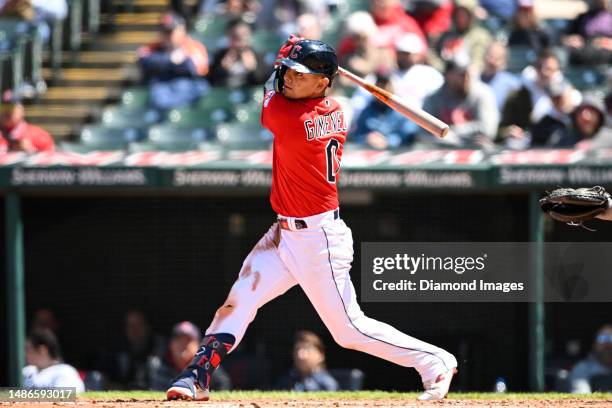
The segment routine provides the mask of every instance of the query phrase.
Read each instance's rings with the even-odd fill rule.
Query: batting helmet
[[[322,74],[330,79],[329,87],[338,71],[338,62],[335,49],[322,41],[314,40],[299,40],[291,49],[289,55],[285,58],[280,59],[280,65],[277,71],[276,79],[277,85],[277,90],[282,91],[283,87],[283,77],[288,67],[300,73]]]

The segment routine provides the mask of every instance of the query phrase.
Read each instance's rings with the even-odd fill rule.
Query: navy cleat
[[[207,401],[209,398],[209,393],[208,389],[202,389],[196,380],[194,372],[185,372],[182,376],[178,377],[173,383],[171,387],[166,392],[167,400],[178,400],[201,401]]]

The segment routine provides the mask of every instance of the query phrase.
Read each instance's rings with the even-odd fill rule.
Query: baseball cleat
[[[193,377],[188,376],[177,379],[166,392],[167,400],[178,400],[201,401],[207,401],[209,398],[209,394],[208,389],[201,389]]]
[[[457,368],[452,368],[452,369],[442,374],[438,375],[435,381],[431,382],[424,383],[425,391],[417,399],[421,401],[427,401],[440,400],[446,398],[448,393],[453,376],[457,373]]]

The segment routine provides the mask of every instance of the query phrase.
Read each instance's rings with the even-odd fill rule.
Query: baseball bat
[[[415,106],[412,106],[395,95],[373,84],[368,83],[362,78],[341,67],[338,68],[339,73],[354,83],[362,87],[383,103],[415,122],[418,125],[439,138],[443,138],[449,131],[449,126],[438,118]]]

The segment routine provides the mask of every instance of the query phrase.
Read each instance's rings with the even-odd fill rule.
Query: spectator
[[[552,102],[546,90],[553,82],[563,80],[563,75],[560,69],[560,61],[556,54],[550,49],[544,49],[539,53],[534,67],[528,67],[523,71],[521,88],[509,95],[503,108],[499,132],[500,138],[504,140],[510,137],[520,140],[526,136],[526,131],[530,130],[532,125],[540,121],[552,108]],[[580,102],[581,96],[575,89],[572,93],[572,100],[576,105]]]
[[[1,2],[0,9],[0,17],[11,17],[26,21],[30,21],[34,18],[35,12],[32,4],[32,0],[5,0]]]
[[[500,113],[509,94],[517,90],[521,85],[520,79],[512,73],[505,71],[507,60],[507,49],[501,42],[495,41],[488,46],[484,58],[484,65],[480,77],[481,81],[489,85],[495,95],[498,109]]]
[[[262,4],[261,11],[258,13],[256,22],[258,27],[268,30],[273,29],[283,38],[287,38],[291,34],[295,34],[298,30],[296,23],[299,16],[306,13],[315,15],[321,27],[326,27],[329,20],[329,10],[327,0],[262,0]]]
[[[294,345],[293,354],[294,367],[283,377],[277,383],[277,389],[286,389],[294,391],[336,391],[339,387],[337,382],[327,371],[325,367],[325,352],[323,342],[315,333],[308,331],[301,331],[296,334]]]
[[[300,15],[297,19],[297,28],[296,35],[303,38],[307,39],[316,40],[321,40],[322,34],[322,30],[320,22],[314,14],[310,13],[305,13]]]
[[[41,128],[31,124],[25,120],[25,108],[17,98],[8,90],[3,96],[3,100],[0,106],[0,153],[11,151],[21,151],[27,153],[34,153],[46,151],[52,151],[56,148],[54,141],[50,134]]]
[[[56,337],[50,330],[39,330],[33,330],[26,340],[25,358],[27,366],[23,370],[23,380],[25,388],[61,387],[75,387],[77,392],[81,392],[85,391],[83,382],[75,368],[67,364],[62,363],[61,356],[60,347]]]
[[[392,75],[392,80],[395,91],[397,95],[419,107],[422,107],[425,98],[439,89],[444,84],[444,79],[441,73],[434,68],[425,64],[428,50],[415,34],[409,33],[399,39],[396,43],[397,62],[398,68],[397,72]]]
[[[573,131],[571,124],[572,119],[570,115],[574,107],[572,100],[572,93],[573,89],[571,85],[565,81],[561,80],[552,83],[547,90],[552,102],[552,109],[537,123],[532,128],[526,139],[531,138],[531,147],[538,147],[561,148],[573,147],[578,141],[582,139],[577,133]]]
[[[488,31],[477,24],[473,11],[470,7],[463,5],[459,5],[454,8],[452,16],[453,25],[453,29],[441,36],[437,46],[438,55],[445,61],[451,61],[455,56],[466,52],[471,62],[476,68],[481,69],[486,49],[491,42],[492,38]]]
[[[426,36],[430,44],[436,43],[441,34],[449,30],[451,25],[451,18],[453,7],[453,0],[419,0],[411,2],[411,9],[410,14],[417,22],[419,26]]]
[[[160,336],[153,334],[150,326],[144,314],[138,310],[130,310],[125,314],[124,329],[124,335],[117,349],[110,357],[106,363],[110,365],[105,370],[116,387],[128,389],[147,389],[149,379],[148,366],[148,362],[151,357],[163,354],[166,347],[164,339]]]
[[[573,393],[590,393],[596,391],[612,391],[612,386],[605,389],[598,389],[593,386],[594,378],[598,376],[612,376],[612,325],[605,325],[598,330],[593,346],[591,354],[585,359],[577,363],[572,370],[569,376],[571,391]]]
[[[149,85],[150,95],[150,103],[157,109],[166,110],[186,105],[193,102],[203,95],[207,89],[206,81],[201,78],[208,73],[208,57],[206,49],[202,44],[188,36],[184,19],[173,11],[162,14],[160,25],[160,40],[138,49],[139,62],[144,82]]]
[[[259,1],[255,0],[202,0],[200,8],[200,14],[212,14],[225,17],[231,19],[242,19],[250,23],[254,23],[261,8]]]
[[[229,43],[228,47],[219,50],[214,56],[209,79],[212,85],[230,87],[234,88],[248,86],[259,85],[264,83],[268,76],[270,67],[265,64],[263,57],[252,48],[251,43],[251,27],[245,22],[241,20],[234,20],[227,25],[226,34]]]
[[[197,350],[201,340],[200,329],[192,323],[188,321],[184,321],[176,324],[172,330],[172,335],[167,350],[162,356],[158,356],[150,360],[150,378],[149,389],[156,390],[166,390],[172,382],[172,381],[191,361]],[[211,387],[216,390],[229,390],[231,387],[231,380],[223,368],[221,366],[213,373]]]
[[[357,11],[348,16],[345,28],[345,35],[340,41],[338,48],[338,57],[340,64],[358,75],[365,77],[375,72],[384,61],[390,61],[386,57],[385,52],[374,43],[378,33],[378,27],[369,13],[364,11]]]
[[[356,143],[372,148],[379,149],[397,148],[402,145],[410,144],[413,140],[418,128],[416,124],[406,118],[398,112],[384,104],[375,98],[371,98],[366,106],[360,113],[356,120],[355,128],[351,140]],[[391,80],[388,73],[379,72],[377,75],[376,85],[393,93],[394,91]]]
[[[553,41],[552,34],[540,25],[534,11],[533,0],[519,0],[519,6],[517,12],[514,17],[513,27],[508,40],[508,46],[523,46],[531,48],[537,52],[542,49],[553,45]]]
[[[378,32],[375,38],[376,44],[379,47],[388,49],[392,52],[394,49],[396,41],[405,34],[410,33],[416,34],[420,37],[424,44],[427,44],[425,36],[415,19],[405,13],[399,0],[371,0],[370,5],[370,11],[378,28]]]
[[[585,97],[581,104],[575,109],[572,115],[572,123],[575,136],[577,142],[576,147],[582,149],[587,149],[594,150],[602,148],[612,148],[612,128],[609,123],[605,123],[610,119],[607,117],[604,101],[597,97]]]
[[[562,44],[570,49],[570,57],[572,63],[593,65],[594,64],[610,64],[612,61],[612,17],[611,4],[610,0],[591,0],[589,10],[576,18],[569,27],[566,36],[562,38]]]
[[[474,78],[468,68],[469,62],[464,54],[446,63],[444,74],[445,81],[443,86],[435,93],[426,99],[424,105],[424,110],[443,120],[450,125],[450,131],[444,142],[458,146],[490,146],[495,135],[499,121],[499,114],[496,106],[495,97],[490,87]]]
[[[66,0],[32,0],[32,4],[34,8],[35,14],[34,20],[38,23],[38,30],[44,43],[48,42],[50,38],[53,25],[55,21],[64,21],[68,13],[68,6]]]

